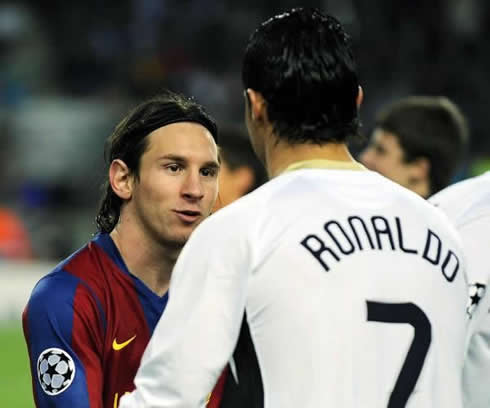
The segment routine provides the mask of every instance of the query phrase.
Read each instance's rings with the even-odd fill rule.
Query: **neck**
[[[267,171],[270,178],[277,176],[293,163],[308,160],[327,160],[349,162],[355,162],[348,149],[344,143],[327,143],[322,145],[314,144],[290,144],[284,141],[279,140],[271,135],[266,142],[265,151],[265,159]]]
[[[161,296],[167,292],[173,267],[180,252],[181,248],[168,248],[150,238],[148,233],[128,222],[121,216],[119,223],[110,234],[124,261],[130,272],[144,282],[152,291]]]

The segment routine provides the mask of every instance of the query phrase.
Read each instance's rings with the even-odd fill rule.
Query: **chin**
[[[178,249],[183,247],[189,238],[191,234],[191,232],[187,233],[177,234],[170,236],[162,237],[164,244],[175,249]]]

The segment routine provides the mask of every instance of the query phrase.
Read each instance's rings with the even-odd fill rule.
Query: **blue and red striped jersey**
[[[156,325],[167,304],[168,293],[161,297],[154,293],[138,278],[129,272],[117,248],[108,234],[98,234],[93,240],[57,266],[54,271],[41,279],[34,288],[23,314],[23,326],[30,359],[34,397],[37,408],[53,407],[88,408],[116,408],[121,395],[134,389],[133,381],[145,348]],[[212,399],[220,398],[217,394]]]

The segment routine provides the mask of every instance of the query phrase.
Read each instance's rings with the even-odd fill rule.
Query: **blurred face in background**
[[[243,165],[233,169],[227,164],[226,160],[222,159],[221,162],[219,177],[219,195],[213,210],[213,212],[231,203],[244,195],[253,188],[255,180],[254,172],[251,167]]]
[[[217,197],[218,187],[218,173],[219,169],[217,147],[211,133],[202,125],[190,122],[169,124],[154,131],[149,136],[149,146],[140,159],[139,177],[132,177],[131,190],[131,197],[126,206],[125,210],[145,232],[162,244],[180,246],[184,244],[195,227],[209,215]]]
[[[414,170],[414,164],[405,161],[404,157],[404,153],[396,135],[378,128],[376,128],[371,137],[369,144],[361,154],[359,159],[366,167],[381,174],[395,182],[407,188],[411,187]]]

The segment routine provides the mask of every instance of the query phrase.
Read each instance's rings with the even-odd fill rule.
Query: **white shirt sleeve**
[[[467,271],[469,283],[486,283],[490,277],[490,264],[486,257],[489,245],[488,245],[490,233],[490,216],[485,216],[474,219],[470,222],[457,226],[457,228],[461,236],[466,260],[467,260]]]
[[[206,401],[224,367],[232,354],[237,341],[245,309],[246,291],[251,268],[251,262],[246,239],[242,234],[236,234],[234,226],[229,224],[220,228],[216,226],[215,220],[208,219],[195,230],[183,250],[174,269],[170,284],[168,304],[143,355],[141,364],[135,379],[136,391],[121,398],[120,408],[193,408],[205,406]]]
[[[489,283],[490,273],[490,264],[486,258],[488,251],[488,236],[490,232],[490,217],[481,217],[459,228],[463,241],[468,268],[469,284],[475,283],[486,284],[486,289],[483,297],[477,305],[469,324],[467,336],[467,349],[463,377],[463,392],[465,407],[471,408],[490,407],[490,389],[487,382],[490,377],[490,291]]]
[[[463,394],[465,407],[472,408],[485,408],[490,406],[490,390],[488,386],[488,380],[490,377],[490,291],[487,283],[487,289],[482,299],[479,303],[471,320],[468,332],[468,345],[463,374]]]

